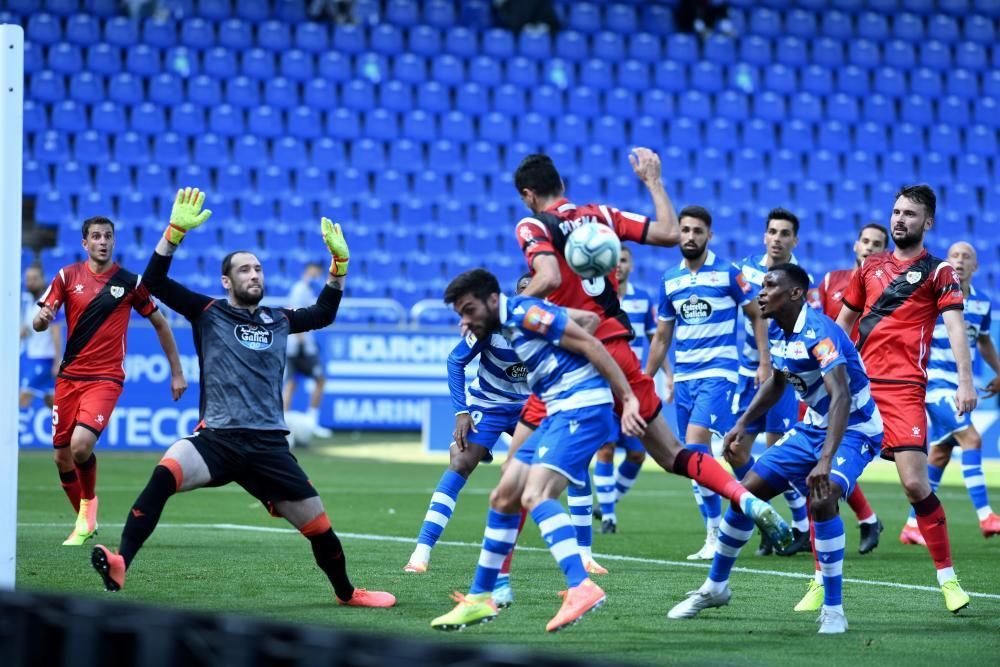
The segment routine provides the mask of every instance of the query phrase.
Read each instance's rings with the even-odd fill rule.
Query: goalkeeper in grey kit
[[[392,594],[353,587],[348,577],[342,546],[331,526],[320,497],[287,446],[281,391],[286,359],[286,340],[289,334],[322,328],[333,322],[341,300],[350,254],[340,226],[323,217],[322,235],[332,257],[328,279],[314,306],[294,310],[259,306],[264,294],[264,272],[258,259],[251,251],[233,251],[222,260],[221,283],[228,296],[219,300],[190,290],[167,276],[173,254],[187,233],[204,223],[212,213],[203,209],[205,194],[191,187],[178,191],[169,224],[148,263],[142,281],[152,294],[191,322],[200,371],[200,422],[197,432],[174,443],[165,454],[127,516],[117,554],[101,544],[92,550],[92,563],[109,591],[121,590],[131,561],[154,530],[167,500],[175,493],[236,482],[265,505],[272,514],[285,518],[310,541],[317,564],[329,576],[338,604],[368,607],[390,607],[397,601]]]

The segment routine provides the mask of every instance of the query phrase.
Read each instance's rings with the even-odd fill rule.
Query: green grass
[[[964,488],[953,484],[958,470],[950,470],[940,494],[947,507],[956,565],[966,590],[993,595],[973,598],[972,607],[956,617],[946,612],[940,592],[846,582],[844,595],[851,630],[844,636],[817,637],[815,615],[790,611],[805,589],[812,561],[806,556],[757,558],[749,547],[737,565],[768,573],[734,572],[732,604],[691,621],[667,621],[665,611],[703,581],[708,566],[680,564],[701,543],[704,533],[686,480],[666,475],[648,463],[635,488],[619,508],[620,533],[595,536],[594,550],[612,574],[597,580],[608,593],[608,604],[579,625],[552,636],[543,627],[560,605],[555,593],[564,586],[560,572],[530,522],[524,534],[514,566],[515,605],[494,623],[447,635],[430,630],[429,620],[451,608],[450,591],[467,589],[477,559],[488,493],[498,478],[500,466],[484,466],[470,479],[426,576],[401,573],[442,466],[439,458],[430,463],[403,463],[355,458],[338,453],[300,452],[300,460],[321,493],[335,530],[342,535],[355,585],[394,592],[400,603],[388,611],[337,607],[305,541],[235,485],[174,496],[168,504],[159,527],[133,565],[125,590],[116,598],[166,606],[259,615],[269,618],[401,634],[444,642],[518,644],[540,650],[646,663],[780,665],[872,663],[891,664],[991,664],[1000,645],[1000,539],[983,540]],[[89,567],[90,545],[80,550],[60,546],[73,521],[48,453],[21,453],[17,578],[20,589],[103,596],[98,576]],[[896,538],[907,508],[889,467],[876,466],[866,474],[864,489],[887,526],[881,546],[870,556],[857,555],[854,521],[848,520],[847,578],[934,587],[934,570],[925,549],[901,546]],[[116,546],[122,519],[149,476],[157,455],[101,454],[99,478],[101,542]],[[264,531],[221,528],[218,524],[258,527]],[[1000,480],[1000,469],[991,469],[993,482]]]

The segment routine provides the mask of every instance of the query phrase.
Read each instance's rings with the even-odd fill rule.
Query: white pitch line
[[[267,533],[298,534],[297,529],[224,523],[213,524],[191,523],[164,523],[158,525],[156,529],[194,529],[227,530]],[[706,570],[710,568],[710,564],[666,560],[611,554],[594,553],[594,557],[602,560],[628,562],[668,566],[693,568]],[[941,590],[936,587],[860,579],[844,578],[845,583],[866,585],[937,593]],[[337,532],[338,536],[363,540],[412,544],[413,537],[405,537],[343,532]],[[731,571],[736,572],[796,579],[811,579],[815,575],[740,567],[733,567]],[[66,523],[36,523],[24,522],[17,525],[26,528],[65,528]],[[437,545],[471,548],[481,548],[481,544],[476,543],[440,540]],[[1000,595],[966,591],[970,597],[996,600],[1000,600]],[[546,548],[517,546],[518,550],[532,552],[549,552]],[[103,524],[103,526],[117,528],[124,524]]]

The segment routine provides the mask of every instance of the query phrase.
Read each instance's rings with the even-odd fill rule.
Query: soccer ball
[[[285,414],[285,421],[290,433],[285,437],[289,444],[290,448],[298,447],[308,447],[312,439],[315,426],[314,422],[307,413],[295,411],[290,411]]]
[[[617,267],[621,251],[621,243],[618,237],[610,227],[596,222],[583,225],[572,232],[567,239],[564,250],[564,256],[569,267],[583,278],[588,279],[607,275]]]

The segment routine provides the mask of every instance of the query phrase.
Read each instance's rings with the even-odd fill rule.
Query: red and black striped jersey
[[[126,348],[126,336],[132,307],[146,318],[158,310],[139,276],[113,264],[103,273],[95,274],[86,261],[63,267],[58,273],[38,303],[54,308],[65,306],[67,326],[67,338],[59,376],[71,379],[103,379],[123,383],[125,378],[124,363]]]
[[[602,319],[594,336],[603,341],[623,337],[631,339],[634,335],[628,316],[622,309],[617,292],[618,284],[616,272],[612,270],[607,276],[584,280],[570,268],[564,259],[564,249],[567,238],[572,231],[585,224],[603,224],[613,229],[622,241],[644,242],[651,222],[647,216],[623,211],[604,205],[587,204],[579,207],[565,199],[561,199],[537,216],[523,218],[516,227],[516,237],[530,268],[536,256],[544,254],[556,255],[560,269],[562,284],[546,299],[556,305],[595,312]]]
[[[926,370],[934,328],[939,314],[947,310],[963,310],[963,295],[958,277],[952,266],[924,251],[911,260],[898,260],[891,251],[870,255],[853,275],[843,295],[843,304],[861,314],[855,341],[870,378],[876,382],[901,382],[926,385],[927,379]]]

